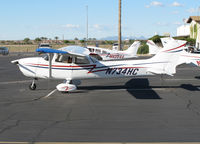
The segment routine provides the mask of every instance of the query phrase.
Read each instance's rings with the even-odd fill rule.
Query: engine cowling
[[[72,84],[64,83],[62,83],[56,86],[56,87],[58,91],[64,92],[68,92],[73,91],[77,89],[76,85]]]

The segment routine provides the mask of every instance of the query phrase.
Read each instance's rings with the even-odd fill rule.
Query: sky
[[[86,6],[88,6],[88,37],[99,39],[106,37],[118,35],[118,0],[0,0],[0,40],[22,40],[27,37],[34,40],[37,37],[45,37],[53,39],[57,36],[61,39],[75,39],[73,38],[83,39],[86,35]],[[122,36],[130,37],[131,36],[138,37],[143,36],[148,38],[156,34],[162,35],[169,32],[172,36],[176,36],[176,28],[179,26],[184,24],[183,19],[186,19],[192,16],[200,15],[200,0],[128,0],[122,0]]]

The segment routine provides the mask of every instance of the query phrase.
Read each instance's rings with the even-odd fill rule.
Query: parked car
[[[42,43],[38,45],[38,48],[51,48],[51,45],[48,43]]]
[[[9,49],[6,47],[0,47],[0,54],[4,55],[8,55],[9,53]]]

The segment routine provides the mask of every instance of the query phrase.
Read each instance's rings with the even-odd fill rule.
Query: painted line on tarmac
[[[23,83],[32,82],[32,80],[25,80],[23,81],[12,81],[4,82],[0,82],[0,85],[13,84]]]
[[[144,142],[146,143],[142,142],[122,142],[124,143],[120,142],[109,142],[111,143],[107,142],[103,143],[104,142],[0,142],[0,144],[199,144],[200,142]]]
[[[151,90],[160,91],[165,91],[169,89],[170,88],[137,88],[139,89],[135,88],[137,89],[131,88],[132,89],[128,88],[127,89],[125,88],[123,89],[98,89],[88,90],[91,91],[153,91]],[[76,89],[79,90],[83,90],[81,89]]]
[[[52,91],[47,95],[42,98],[47,98],[51,96],[53,93],[57,91],[57,89],[55,89]]]
[[[168,81],[194,81],[198,79],[163,79],[163,81],[167,80]]]

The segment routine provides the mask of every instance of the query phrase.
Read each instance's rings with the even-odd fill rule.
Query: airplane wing
[[[40,48],[36,49],[36,52],[43,53],[58,53],[67,54],[67,52],[65,51],[59,50],[48,48]]]
[[[90,52],[87,48],[78,46],[66,46],[68,47],[63,47],[57,50],[59,50],[64,51],[68,53],[68,54],[82,56],[87,56],[91,53]]]
[[[44,48],[40,48],[36,49],[36,52],[43,53],[53,53],[68,54],[73,55],[84,56],[88,56],[90,53],[88,49],[83,47],[77,46],[66,46],[68,47],[63,47],[59,49]]]

